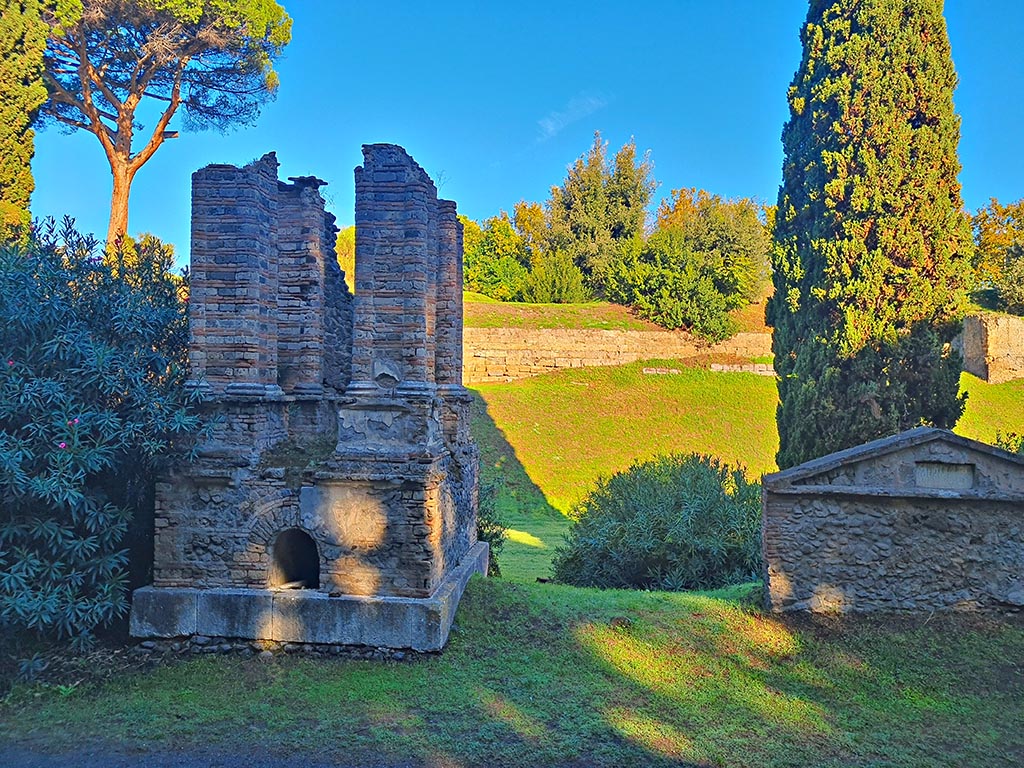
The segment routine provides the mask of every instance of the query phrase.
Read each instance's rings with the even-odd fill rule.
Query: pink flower
[[[65,449],[66,447],[66,443],[64,442],[60,442],[57,446],[61,449]]]
[[[70,426],[79,424],[79,419],[77,417],[73,419],[68,421],[66,424]]]
[[[7,360],[7,365],[10,367],[14,365],[14,361],[12,359],[8,359],[10,360]]]

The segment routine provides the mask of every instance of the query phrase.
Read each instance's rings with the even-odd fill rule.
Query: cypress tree
[[[47,94],[42,77],[47,28],[40,16],[41,0],[0,0],[0,242],[6,241],[19,232],[26,233],[29,221],[28,204],[34,185],[30,165],[34,152],[34,133],[30,127]]]
[[[957,183],[959,124],[951,99],[957,81],[940,0],[811,0],[802,38],[804,55],[789,91],[790,117],[782,132],[785,156],[774,235],[774,295],[767,308],[779,381],[779,466],[784,467],[921,424],[951,428],[963,412],[964,398],[958,395],[960,360],[949,344],[965,308],[972,235]]]

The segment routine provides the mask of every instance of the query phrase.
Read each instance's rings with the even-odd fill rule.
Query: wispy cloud
[[[564,108],[550,113],[537,121],[541,131],[539,141],[545,141],[554,137],[570,125],[604,108],[608,103],[606,99],[599,95],[581,93],[571,98]]]

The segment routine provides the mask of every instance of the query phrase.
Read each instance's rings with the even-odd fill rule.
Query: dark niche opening
[[[276,538],[271,551],[272,557],[269,580],[269,586],[273,588],[294,589],[318,589],[320,585],[320,567],[318,550],[315,542],[309,534],[297,528],[283,530]]]

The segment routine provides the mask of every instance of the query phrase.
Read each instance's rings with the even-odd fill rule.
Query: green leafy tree
[[[487,219],[482,227],[466,217],[460,216],[464,230],[464,287],[502,301],[515,301],[520,299],[525,279],[528,273],[529,253],[525,242],[515,229],[511,219],[504,211],[498,216]]]
[[[583,275],[570,256],[563,251],[556,250],[544,253],[534,264],[524,281],[521,300],[532,303],[580,303],[589,301],[593,298],[586,287]]]
[[[179,108],[183,109],[186,128],[218,128],[254,122],[261,104],[274,95],[279,81],[272,65],[290,39],[291,21],[281,6],[271,0],[76,0],[80,13],[73,17],[45,13],[49,28],[45,60],[45,81],[50,96],[42,108],[43,116],[70,129],[86,130],[96,136],[108,160],[113,180],[108,243],[114,243],[127,232],[129,194],[134,177],[168,137],[177,135],[167,128]],[[136,147],[135,136],[142,128],[137,110],[143,103],[158,105],[159,114],[149,134]]]
[[[669,199],[662,201],[657,213],[657,228],[662,229],[678,229],[692,252],[707,254],[710,260],[720,262],[730,276],[729,295],[737,294],[750,303],[761,298],[768,281],[770,256],[772,248],[771,235],[762,218],[764,210],[748,198],[729,200],[696,188],[674,189]]]
[[[589,151],[574,162],[561,186],[553,187],[546,207],[550,249],[566,251],[595,288],[601,290],[608,267],[615,261],[622,243],[643,236],[647,207],[656,184],[652,179],[653,166],[648,156],[638,159],[635,144],[632,140],[621,148],[609,164],[606,144],[598,132]]]
[[[550,235],[546,213],[543,206],[539,203],[522,200],[513,206],[513,224],[516,231],[522,239],[529,257],[531,268],[549,248]]]
[[[134,514],[142,510],[155,462],[173,443],[200,428],[191,395],[183,387],[187,366],[187,325],[184,307],[185,283],[169,271],[174,258],[171,249],[148,235],[122,253],[95,256],[95,243],[79,237],[67,221],[61,233],[44,228],[31,243],[0,248],[0,312],[7,321],[0,326],[0,627],[86,640],[94,629],[125,612],[127,584],[127,535]]]
[[[42,0],[0,0],[0,94],[4,95],[0,101],[0,243],[27,234],[29,219],[29,200],[34,187],[30,166],[34,151],[34,134],[30,127],[39,109],[46,100],[46,89],[43,83],[43,55],[45,50],[47,26],[41,19]]]
[[[686,231],[680,227],[674,226],[656,232],[637,249],[626,251],[613,263],[608,272],[606,291],[610,300],[629,306],[640,316],[669,329],[687,329],[713,342],[726,338],[735,333],[735,323],[728,312],[749,303],[744,293],[745,275],[718,250],[695,250]]]
[[[976,246],[975,265],[979,286],[995,308],[1018,314],[1024,314],[1024,199],[1004,205],[993,197],[988,205],[978,210],[972,218]]]
[[[1004,205],[995,198],[991,198],[989,204],[979,209],[972,218],[976,249],[976,265],[979,283],[983,285],[994,285],[998,283],[1005,265],[1007,252],[1015,246],[1024,246],[1024,199]]]
[[[783,131],[784,163],[775,227],[773,260],[775,291],[767,307],[780,390],[778,463],[784,467],[922,423],[951,428],[962,413],[965,399],[958,394],[960,360],[949,345],[965,307],[973,243],[957,180],[959,123],[951,101],[956,79],[940,0],[863,0],[857,3],[811,0],[803,37],[803,58],[789,91],[790,117]]]
[[[350,293],[355,293],[355,251],[356,227],[352,225],[339,230],[335,246],[336,257],[343,272],[346,284]]]

